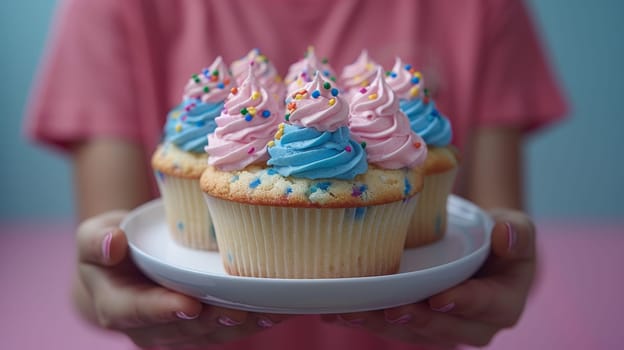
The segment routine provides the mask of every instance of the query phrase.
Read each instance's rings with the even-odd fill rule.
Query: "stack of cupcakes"
[[[175,241],[186,247],[219,251],[227,273],[240,276],[283,278],[334,278],[384,275],[398,272],[402,251],[439,240],[446,229],[446,201],[455,179],[458,165],[457,151],[449,144],[452,136],[448,119],[440,114],[424,88],[421,74],[398,58],[392,70],[386,72],[363,51],[354,63],[343,68],[339,87],[333,70],[326,60],[319,60],[310,46],[304,58],[291,65],[284,83],[267,57],[255,49],[231,64],[231,72],[220,57],[208,68],[193,76],[186,86],[183,101],[168,114],[163,141],[154,153],[152,161],[165,207],[169,228]]]

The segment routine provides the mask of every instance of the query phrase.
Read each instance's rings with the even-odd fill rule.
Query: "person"
[[[31,138],[69,153],[73,166],[77,214],[81,222],[77,230],[78,259],[72,295],[81,314],[96,326],[124,333],[138,346],[174,349],[219,345],[227,349],[312,348],[450,348],[463,344],[484,346],[501,330],[514,326],[522,314],[536,271],[535,226],[522,209],[522,144],[527,133],[563,117],[566,105],[554,80],[526,6],[520,0],[478,1],[331,1],[269,0],[260,2],[230,1],[103,0],[95,1],[68,0],[61,4],[55,29],[31,101],[27,129]],[[482,269],[471,278],[422,302],[384,310],[336,315],[302,316],[269,315],[211,306],[155,284],[141,274],[129,257],[126,237],[118,225],[128,210],[157,196],[148,160],[159,139],[168,109],[177,104],[187,78],[220,55],[229,63],[256,47],[261,48],[283,75],[290,64],[301,58],[308,45],[315,45],[316,53],[328,57],[336,69],[351,63],[363,49],[385,67],[390,67],[395,55],[423,70],[439,108],[453,121],[454,141],[463,158],[455,192],[489,210],[496,222],[492,234],[490,255]]]

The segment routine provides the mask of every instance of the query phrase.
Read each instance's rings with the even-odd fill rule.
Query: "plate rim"
[[[257,277],[239,276],[224,274],[216,274],[174,264],[166,263],[146,252],[133,242],[126,232],[127,242],[132,254],[138,254],[151,263],[185,272],[222,280],[235,281],[241,283],[257,283],[286,285],[293,284],[299,285],[304,284],[341,284],[386,282],[390,280],[404,279],[408,279],[418,275],[432,273],[434,270],[447,268],[452,265],[460,264],[464,261],[473,259],[476,255],[481,255],[483,251],[491,249],[491,235],[494,224],[494,220],[481,208],[475,204],[461,197],[451,194],[448,199],[448,203],[455,202],[461,205],[466,205],[474,208],[483,220],[484,232],[484,243],[471,252],[457,259],[438,265],[424,269],[412,271],[400,272],[393,274],[374,276],[331,278],[315,278],[311,279],[283,278]],[[125,232],[125,228],[129,225],[130,220],[137,216],[142,212],[147,211],[157,206],[162,206],[162,198],[156,198],[140,205],[135,208],[123,218],[120,224],[120,228]],[[217,252],[211,252],[209,253],[220,254]]]

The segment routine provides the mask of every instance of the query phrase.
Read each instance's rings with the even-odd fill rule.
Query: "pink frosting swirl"
[[[264,161],[268,160],[267,143],[272,139],[278,128],[279,123],[284,119],[282,109],[274,98],[257,80],[250,67],[247,76],[240,87],[232,89],[231,93],[225,101],[224,109],[220,116],[215,119],[217,126],[213,134],[208,134],[208,145],[205,150],[210,155],[208,163],[224,171],[240,170],[253,163]]]
[[[371,84],[360,92],[353,96],[350,107],[350,118],[349,125],[353,138],[359,142],[365,142],[368,162],[386,169],[412,168],[423,164],[427,155],[427,148],[423,140],[411,130],[408,118],[399,110],[399,99],[385,81],[382,67],[378,67],[375,77]]]
[[[253,63],[252,70],[259,83],[265,87],[270,92],[275,95],[276,99],[280,102],[283,103],[286,93],[286,88],[274,65],[270,61],[267,56],[261,53],[259,49],[252,49],[248,54],[241,58],[231,63],[231,71],[234,78],[238,85],[241,85],[246,78],[250,63]]]
[[[219,55],[209,67],[204,69],[200,74],[194,74],[189,80],[184,89],[184,99],[199,99],[205,103],[216,103],[224,101],[228,95],[233,85],[233,79],[227,66]]]
[[[312,80],[301,89],[288,98],[287,103],[287,113],[286,117],[290,124],[305,127],[313,127],[320,131],[336,131],[339,127],[348,125],[349,106],[339,94],[339,89],[328,80],[324,78],[320,72],[317,72]]]
[[[411,65],[405,65],[399,57],[396,57],[394,66],[385,79],[388,84],[400,100],[411,100],[422,96],[422,89],[423,83],[422,74],[414,69]]]
[[[285,78],[284,81],[287,86],[288,95],[294,91],[294,90],[303,88],[303,85],[312,79],[316,71],[319,71],[326,78],[335,82],[335,72],[329,64],[324,60],[319,60],[315,54],[314,49],[311,45],[308,49],[304,58],[294,63],[290,66]]]
[[[358,90],[370,84],[374,78],[376,70],[379,66],[379,64],[370,59],[367,51],[363,50],[355,62],[344,67],[341,76],[341,83],[345,92],[347,92],[349,96],[356,94]]]

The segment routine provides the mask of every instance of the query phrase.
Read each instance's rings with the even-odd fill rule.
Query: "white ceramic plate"
[[[450,196],[448,203],[448,223],[447,234],[443,240],[425,247],[406,250],[402,258],[400,272],[393,275],[373,277],[327,279],[280,279],[241,277],[226,275],[218,253],[194,250],[178,246],[169,236],[161,200],[156,200],[145,204],[132,211],[121,224],[128,237],[132,257],[140,269],[154,281],[173,290],[198,298],[204,302],[225,307],[261,312],[297,314],[314,314],[352,312],[386,308],[420,301],[434,294],[453,286],[470,277],[483,263],[489,252],[492,221],[483,211],[473,204],[456,196]]]

